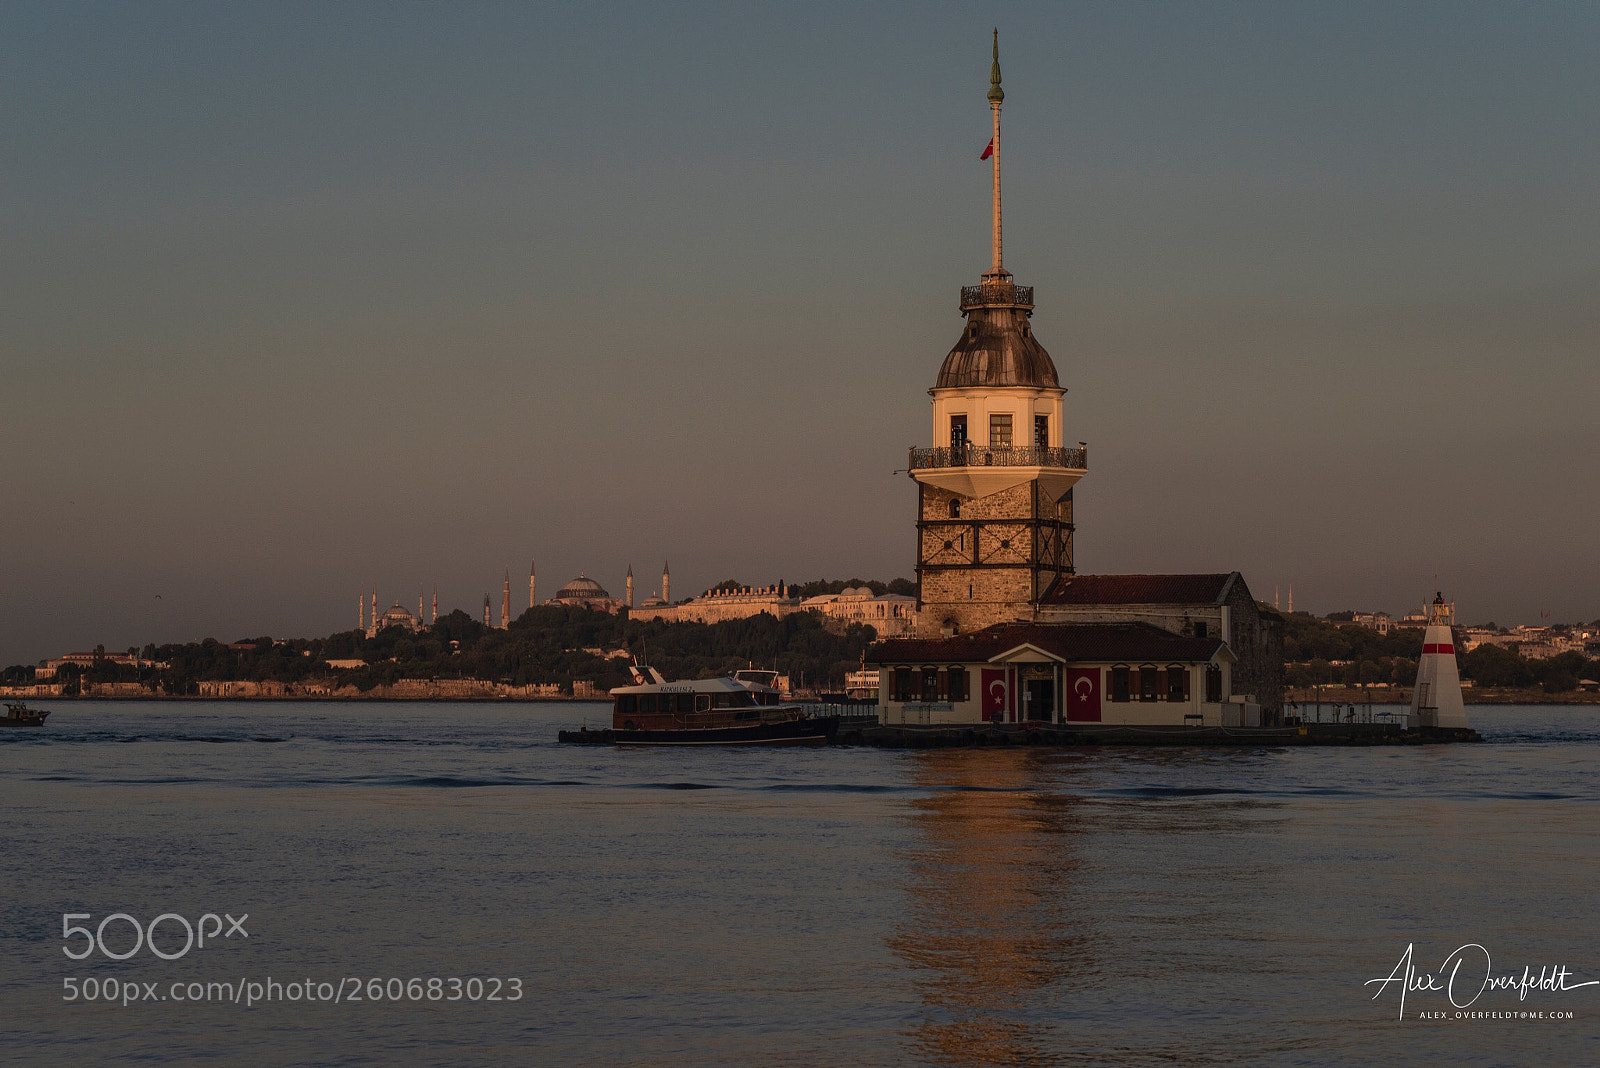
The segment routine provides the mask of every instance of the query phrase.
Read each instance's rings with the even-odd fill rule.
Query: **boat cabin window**
[[[637,712],[637,695],[633,694],[620,694],[616,696],[615,712],[622,714],[631,714]]]
[[[655,694],[643,694],[639,696],[639,711],[642,713],[655,713],[657,710],[657,698]]]
[[[680,713],[687,713],[694,710],[695,701],[693,693],[681,693],[675,695],[675,710]],[[667,710],[663,705],[663,711]]]
[[[712,706],[711,702],[712,698],[710,694],[694,694],[695,710],[700,712],[709,711]]]

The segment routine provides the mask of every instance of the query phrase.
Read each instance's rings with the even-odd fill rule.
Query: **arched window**
[[[952,498],[949,502],[948,509],[950,518],[955,519],[960,518],[961,512],[961,502],[959,498]]]

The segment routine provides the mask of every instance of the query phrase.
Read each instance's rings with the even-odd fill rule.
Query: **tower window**
[[[1044,449],[1048,447],[1049,437],[1049,417],[1045,415],[1036,415],[1034,422],[1034,443],[1036,448]]]
[[[952,448],[958,449],[964,447],[968,440],[967,417],[964,413],[950,416],[950,443]]]
[[[961,512],[961,503],[959,498],[952,498],[949,502],[948,510],[950,519],[960,518]]]
[[[1013,443],[1013,416],[1009,413],[999,414],[990,414],[989,421],[989,446],[994,447],[1010,447]]]

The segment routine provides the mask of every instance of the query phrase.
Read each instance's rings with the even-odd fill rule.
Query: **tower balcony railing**
[[[1017,285],[1007,281],[1001,281],[961,287],[961,310],[987,306],[1013,306],[1030,308],[1034,307],[1034,287]]]
[[[1052,467],[1073,470],[1087,470],[1087,447],[1063,448],[1012,446],[984,446],[968,443],[960,446],[910,449],[909,470],[962,467]]]

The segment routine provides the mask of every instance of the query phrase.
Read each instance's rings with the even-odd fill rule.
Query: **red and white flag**
[[[992,137],[991,139],[980,157],[980,161],[989,159],[994,151],[994,140]]]

